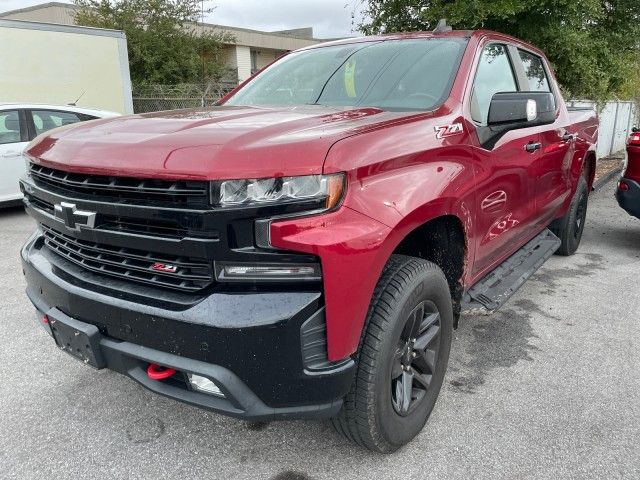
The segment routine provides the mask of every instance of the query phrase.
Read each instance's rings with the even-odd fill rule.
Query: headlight
[[[284,177],[261,179],[233,180],[214,182],[212,189],[212,198],[214,205],[222,207],[257,206],[272,204],[307,202],[317,201],[323,209],[331,209],[338,205],[342,199],[345,187],[345,178],[343,174],[334,174],[330,175],[315,175],[292,177]]]

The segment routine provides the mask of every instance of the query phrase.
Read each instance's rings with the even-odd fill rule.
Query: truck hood
[[[26,151],[36,162],[49,167],[79,173],[147,178],[222,179],[302,175],[320,173],[329,148],[340,139],[394,123],[416,114],[383,111],[375,108],[339,109],[317,106],[279,108],[228,107],[223,106],[196,110],[182,110],[130,116],[86,122],[55,130],[39,138]]]

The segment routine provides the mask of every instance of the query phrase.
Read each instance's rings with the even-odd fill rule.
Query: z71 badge
[[[439,139],[446,137],[457,135],[463,133],[463,123],[454,123],[452,124],[439,126],[435,126],[436,136]]]

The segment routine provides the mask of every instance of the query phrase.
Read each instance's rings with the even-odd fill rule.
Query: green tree
[[[227,33],[207,31],[197,25],[202,13],[200,0],[74,0],[78,8],[75,15],[75,20],[78,25],[123,30],[127,36],[130,70],[133,84],[137,86],[153,84],[210,83],[219,79],[225,72],[224,64],[221,58],[222,44],[231,42],[234,38]]]
[[[535,45],[544,50],[555,70],[562,88],[569,97],[594,99],[601,102],[611,98],[637,98],[640,94],[640,11],[638,0],[363,0],[364,21],[358,27],[363,33],[370,34],[433,29],[439,19],[446,18],[449,24],[458,29],[489,29],[512,35]]]

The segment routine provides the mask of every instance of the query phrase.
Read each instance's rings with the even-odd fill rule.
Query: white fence
[[[599,114],[600,125],[599,130],[597,152],[598,158],[606,157],[624,150],[627,138],[630,133],[633,126],[639,126],[637,108],[633,102],[624,101],[612,102],[607,103]],[[596,108],[595,103],[590,101],[576,100],[568,102],[569,106],[582,107],[591,107]]]

